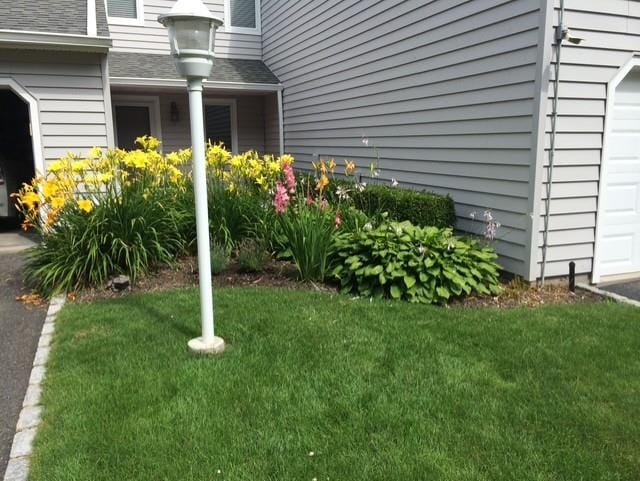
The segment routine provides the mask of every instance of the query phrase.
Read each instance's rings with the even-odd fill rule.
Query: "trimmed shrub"
[[[387,211],[391,220],[400,221],[408,221],[415,225],[422,226],[432,226],[440,228],[455,228],[456,217],[454,203],[452,197],[432,193],[409,190],[385,185],[368,185],[361,192],[354,188],[351,194],[354,206],[372,217]]]
[[[355,293],[368,297],[387,297],[421,303],[444,304],[452,298],[474,293],[487,294],[497,294],[500,290],[499,277],[499,267],[496,262],[497,256],[491,247],[483,246],[476,240],[459,238],[453,235],[451,229],[441,229],[434,227],[417,227],[408,222],[387,222],[376,228],[369,227],[359,231],[342,233],[337,237],[333,259],[336,266],[331,274],[340,281],[342,291]]]

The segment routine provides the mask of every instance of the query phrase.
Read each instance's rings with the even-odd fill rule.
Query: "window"
[[[237,144],[236,107],[235,100],[231,99],[227,100],[223,99],[218,100],[214,99],[206,99],[204,111],[205,119],[205,131],[206,139],[214,143],[222,142],[226,148],[234,152],[238,152]]]
[[[110,23],[121,24],[143,24],[143,0],[107,0],[107,12]]]
[[[260,4],[259,0],[225,0],[225,31],[231,32],[251,34],[260,34]]]
[[[118,95],[112,97],[113,109],[113,116],[115,127],[115,141],[118,148],[130,150],[140,148],[135,142],[135,138],[145,135],[151,135],[161,140],[160,112],[159,101],[158,97]]]

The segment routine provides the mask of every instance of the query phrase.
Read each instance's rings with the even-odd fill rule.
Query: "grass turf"
[[[268,289],[222,289],[216,293],[218,332],[231,346],[221,358],[196,358],[186,352],[186,341],[199,333],[197,291],[189,290],[133,296],[115,300],[66,307],[60,315],[44,390],[45,419],[37,438],[30,481],[83,480],[254,480],[494,480],[640,480],[640,310],[626,306],[605,304],[514,310],[452,310],[396,303],[359,301],[327,294]]]

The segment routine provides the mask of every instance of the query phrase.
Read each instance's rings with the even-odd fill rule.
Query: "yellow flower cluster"
[[[33,227],[45,231],[50,229],[57,221],[63,209],[74,208],[87,214],[91,212],[102,196],[120,192],[124,186],[139,182],[146,189],[174,185],[182,186],[185,176],[182,166],[191,159],[191,150],[185,150],[164,155],[158,151],[161,142],[152,137],[144,136],[135,140],[141,148],[131,151],[116,149],[104,150],[98,147],[91,149],[86,159],[71,153],[64,157],[49,164],[47,174],[38,176],[29,184],[24,184],[18,193],[14,194],[18,208],[25,218],[23,228]]]
[[[294,161],[293,157],[286,155],[279,157],[268,155],[260,156],[256,151],[251,151],[238,155],[234,155],[228,151],[220,144],[208,144],[206,152],[206,157],[209,174],[224,182],[226,187],[229,191],[236,192],[245,188],[256,188],[266,191],[273,190],[283,171],[284,165],[292,165]]]

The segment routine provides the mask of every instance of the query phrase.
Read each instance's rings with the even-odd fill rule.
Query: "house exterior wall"
[[[102,66],[103,56],[98,54],[68,53],[0,49],[0,77],[13,79],[37,100],[40,120],[41,141],[45,164],[61,157],[70,151],[83,155],[93,146],[107,147],[109,132],[105,106]]]
[[[548,276],[567,275],[569,261],[576,261],[576,273],[590,273],[592,269],[600,169],[604,131],[604,121],[608,83],[631,57],[633,52],[640,51],[640,2],[627,0],[565,0],[565,15],[564,22],[575,36],[583,38],[584,42],[578,46],[563,42],[558,108],[559,114],[552,190],[548,259],[546,270]],[[545,146],[549,148],[551,123],[553,88],[553,82],[548,88],[547,120]],[[542,260],[542,232],[539,233],[537,253],[538,269]],[[555,0],[554,26],[558,24],[560,1]],[[544,202],[546,191],[546,184],[541,190],[541,215],[544,215]],[[540,160],[547,169],[549,161],[548,149]],[[545,183],[549,176],[545,169],[542,179]],[[539,225],[541,230],[545,224],[541,221]]]
[[[458,228],[477,232],[480,226],[471,222],[469,214],[490,209],[502,224],[501,239],[495,244],[504,267],[513,273],[526,274],[528,269],[531,217],[530,172],[535,161],[534,140],[536,81],[540,58],[538,46],[542,0],[404,0],[381,0],[369,3],[365,9],[358,0],[314,0],[296,3],[262,0],[263,59],[284,85],[285,150],[304,164],[321,157],[352,158],[364,167],[376,157],[372,145],[379,149],[383,179],[395,178],[406,186],[452,195],[457,204]],[[362,136],[369,138],[369,147],[363,145]]]
[[[161,127],[163,147],[164,152],[169,152],[191,147],[188,98],[186,94],[180,93],[163,93],[158,95],[160,106]],[[236,98],[238,143],[238,149],[240,153],[250,150],[256,150],[261,153],[265,152],[264,96],[245,96],[231,97],[223,95],[207,94],[205,98]],[[175,102],[180,114],[178,121],[170,121],[170,108],[171,102]],[[124,93],[119,91],[118,94]]]
[[[176,0],[144,0],[144,25],[119,25],[114,22],[108,24],[113,42],[113,51],[127,51],[140,53],[163,54],[169,53],[169,44],[166,30],[157,20],[158,15],[167,14]],[[225,32],[223,28],[216,32],[215,52],[217,56],[260,60],[262,55],[260,35],[234,33]],[[206,5],[212,13],[222,19],[224,18],[224,0],[203,0]]]

